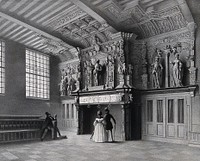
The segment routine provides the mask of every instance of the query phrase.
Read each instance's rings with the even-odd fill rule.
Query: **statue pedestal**
[[[127,80],[126,78],[127,82],[126,83],[129,88],[132,88],[132,83],[131,76],[129,75],[127,75]]]
[[[125,75],[119,75],[119,82],[120,82],[118,86],[117,85],[116,89],[121,88],[126,88],[124,87],[129,88],[125,83],[124,76]]]
[[[99,85],[101,86],[96,86],[88,87],[88,91],[90,91],[103,90],[104,89],[104,85]]]

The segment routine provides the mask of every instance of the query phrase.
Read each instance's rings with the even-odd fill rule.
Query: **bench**
[[[38,115],[0,115],[0,143],[9,142],[19,141],[34,140],[40,139],[41,135],[41,130],[44,119],[40,118],[42,117]]]

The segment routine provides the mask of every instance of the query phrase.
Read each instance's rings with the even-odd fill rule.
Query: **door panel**
[[[147,124],[147,134],[150,135],[154,135],[154,128],[153,124]]]
[[[164,127],[161,123],[160,126],[158,123],[157,128],[157,135],[160,136],[164,136]]]
[[[178,125],[177,128],[177,137],[180,138],[184,138],[185,130],[185,129],[184,125]]]
[[[175,126],[173,125],[167,125],[167,132],[166,130],[167,134],[167,137],[175,137]]]
[[[187,131],[188,127],[187,123],[188,113],[186,112],[187,108],[186,102],[187,98],[188,97],[184,96],[177,95],[175,96],[171,95],[167,97],[154,96],[145,98],[145,112],[143,121],[145,121],[143,125],[144,127],[145,125],[145,132],[144,134],[155,137],[163,138],[168,138],[178,140],[187,140]]]

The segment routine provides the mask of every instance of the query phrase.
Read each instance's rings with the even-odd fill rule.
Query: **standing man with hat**
[[[112,119],[114,123],[114,128],[116,125],[116,121],[113,116],[109,113],[109,110],[106,106],[105,111],[104,119],[105,123],[105,126],[107,138],[108,141],[109,139],[109,131],[110,131],[112,143],[114,141],[113,137],[113,133],[112,132],[113,126],[111,120]]]

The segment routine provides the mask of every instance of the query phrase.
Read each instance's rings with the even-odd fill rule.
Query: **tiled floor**
[[[131,141],[111,143],[95,143],[89,140],[89,135],[77,135],[67,132],[68,139],[48,141],[38,142],[39,141],[31,142],[8,144],[0,144],[0,161],[11,161],[9,160],[18,161],[200,161],[200,148],[190,147],[183,145],[164,143],[159,142],[141,141]]]

